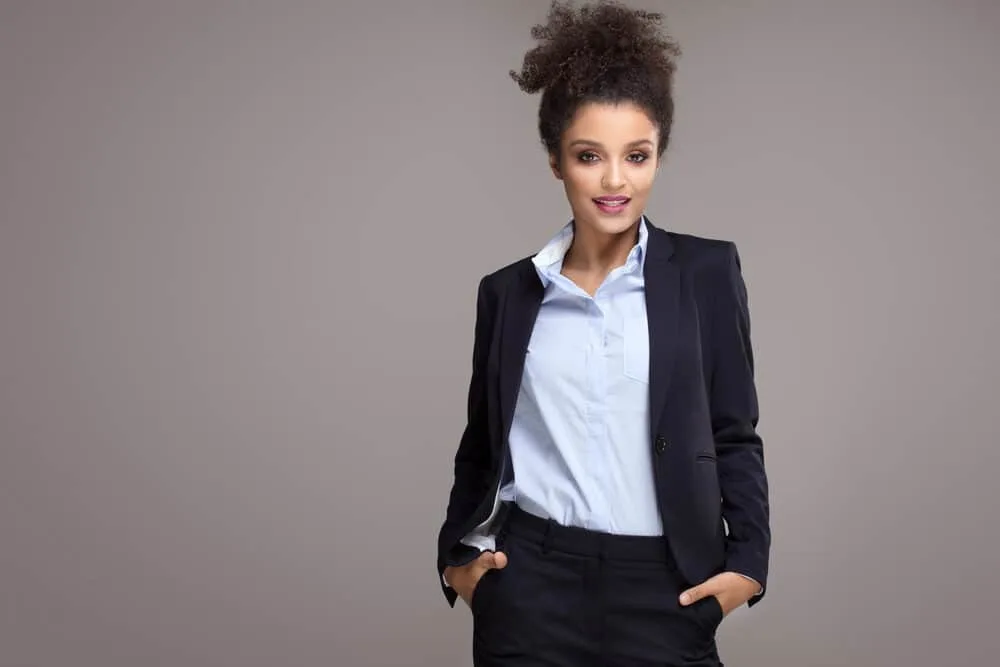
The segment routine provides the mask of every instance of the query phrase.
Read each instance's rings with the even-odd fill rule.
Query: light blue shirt
[[[512,479],[499,490],[491,516],[461,541],[484,550],[496,548],[491,526],[502,502],[514,502],[526,512],[567,525],[616,534],[661,535],[663,530],[656,497],[649,439],[649,345],[643,272],[648,236],[645,218],[639,224],[638,240],[623,265],[611,271],[592,297],[560,272],[574,235],[571,221],[532,258],[545,291],[530,339],[509,438]]]

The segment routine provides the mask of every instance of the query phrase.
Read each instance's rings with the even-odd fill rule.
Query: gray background
[[[0,15],[0,666],[12,667],[469,665],[470,614],[446,606],[433,570],[435,542],[463,420],[477,280],[482,274],[536,250],[569,216],[537,141],[534,98],[509,81],[548,2],[6,2]],[[769,596],[759,607],[734,611],[720,630],[723,655],[734,666],[996,664],[998,415],[1000,138],[1000,3],[989,1],[697,1],[636,4],[665,11],[681,46],[676,134],[648,210],[654,222],[673,229],[737,241],[750,293],[767,459],[772,485],[774,544]]]

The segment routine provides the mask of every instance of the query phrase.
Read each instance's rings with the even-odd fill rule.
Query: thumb
[[[501,569],[505,567],[507,563],[507,559],[506,554],[498,551],[496,552],[485,552],[480,559],[482,565],[487,569]]]
[[[692,604],[705,597],[712,594],[710,587],[704,584],[700,584],[683,591],[679,597],[679,601],[682,606],[686,606]]]

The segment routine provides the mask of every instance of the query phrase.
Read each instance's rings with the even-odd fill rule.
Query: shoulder
[[[730,240],[677,232],[651,227],[651,237],[670,249],[674,260],[681,264],[686,272],[696,275],[703,275],[706,271],[713,274],[727,275],[734,271],[739,272],[741,262],[736,243]]]
[[[651,233],[657,238],[657,243],[670,250],[671,261],[679,265],[682,274],[686,276],[698,299],[716,305],[730,303],[734,300],[742,307],[747,299],[746,286],[743,275],[741,258],[736,243],[729,240],[663,230],[654,228]]]
[[[537,273],[532,262],[532,256],[526,256],[494,270],[488,273],[481,278],[479,286],[480,292],[486,296],[494,298],[508,289],[521,283],[526,280],[537,280]]]
[[[726,266],[739,255],[734,241],[669,231],[661,231],[668,238],[678,258],[693,269],[699,269]]]

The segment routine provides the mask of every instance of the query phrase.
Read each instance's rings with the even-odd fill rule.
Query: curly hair
[[[575,11],[569,2],[552,1],[546,23],[533,26],[531,36],[540,43],[525,54],[520,72],[511,69],[510,75],[523,91],[529,93],[543,91],[538,113],[538,128],[542,143],[549,153],[558,158],[561,136],[579,107],[588,102],[611,103],[632,102],[646,112],[659,129],[658,157],[662,155],[668,145],[674,110],[672,91],[675,60],[681,53],[678,44],[659,30],[663,18],[661,13],[628,8],[620,3],[606,0],[585,5]]]

